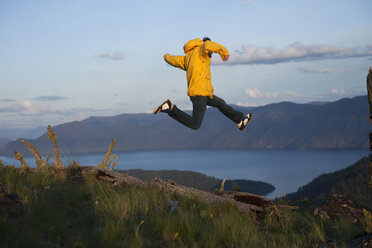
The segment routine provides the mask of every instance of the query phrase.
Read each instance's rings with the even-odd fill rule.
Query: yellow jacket
[[[164,55],[164,59],[168,64],[186,71],[187,73],[187,77],[188,89],[187,94],[190,96],[207,96],[211,98],[213,97],[213,87],[211,81],[210,62],[212,53],[218,53],[222,58],[229,55],[228,50],[223,46],[215,42],[209,40],[204,42],[198,38],[189,41],[185,44],[183,48],[186,55],[184,56],[174,56],[167,54]]]

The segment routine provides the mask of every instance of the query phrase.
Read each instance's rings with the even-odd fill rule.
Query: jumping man
[[[160,112],[168,113],[169,116],[186,126],[195,130],[200,128],[207,106],[217,107],[223,114],[234,122],[235,122],[238,128],[243,131],[250,120],[252,115],[249,112],[245,117],[242,112],[234,110],[231,106],[227,105],[224,100],[213,94],[213,88],[211,78],[210,66],[212,53],[218,53],[225,63],[229,58],[228,50],[224,46],[212,41],[207,36],[202,40],[198,38],[188,41],[183,48],[186,55],[184,56],[174,56],[167,54],[164,55],[164,59],[168,64],[186,71],[187,76],[188,88],[187,94],[190,98],[193,105],[193,112],[191,116],[176,107],[178,106],[171,103],[169,99],[164,102],[153,111],[154,115]]]

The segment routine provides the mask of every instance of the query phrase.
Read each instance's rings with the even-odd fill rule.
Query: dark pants
[[[233,108],[226,104],[224,100],[214,95],[212,99],[206,96],[195,96],[189,97],[193,104],[193,112],[191,116],[179,109],[174,105],[172,110],[169,112],[169,116],[186,126],[195,130],[199,129],[202,123],[203,118],[206,110],[206,105],[216,107],[227,117],[233,121],[237,124],[242,120],[244,114],[242,112],[234,110]]]

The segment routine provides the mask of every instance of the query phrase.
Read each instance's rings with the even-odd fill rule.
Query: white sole
[[[161,112],[162,108],[162,104],[163,105],[168,101],[170,100],[168,99],[166,100],[153,111],[153,114],[157,114],[157,113]]]

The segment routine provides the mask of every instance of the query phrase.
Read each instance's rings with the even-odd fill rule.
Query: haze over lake
[[[344,168],[352,164],[364,156],[368,156],[369,152],[367,149],[363,150],[306,150],[302,151],[294,150],[191,150],[157,151],[125,152],[121,154],[118,165],[115,169],[120,170],[134,169],[155,170],[189,170],[198,172],[218,178],[259,180],[273,184],[277,189],[267,197],[278,197],[295,191],[301,186],[309,182],[319,175],[336,171]],[[65,165],[74,160],[79,162],[82,165],[96,165],[103,160],[104,154],[74,155],[62,154]],[[6,164],[20,165],[13,157],[5,157],[0,157]],[[33,157],[26,157],[25,160],[31,166],[36,166]]]

